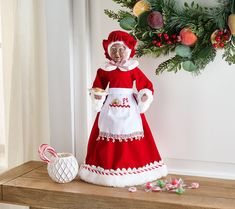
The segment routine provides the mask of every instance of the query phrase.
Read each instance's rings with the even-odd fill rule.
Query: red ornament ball
[[[215,43],[213,44],[212,44],[214,48],[217,48],[219,46],[217,45],[219,44]]]
[[[219,46],[223,48],[225,45],[222,41],[220,44],[219,42]]]
[[[154,11],[150,13],[147,18],[147,22],[149,26],[155,29],[159,29],[162,28],[164,24],[162,15],[161,13],[157,11]]]
[[[218,34],[215,38],[216,43],[217,42],[220,42],[221,40],[221,38]]]
[[[156,46],[161,47],[162,46],[161,42],[157,42],[156,45]]]
[[[172,41],[167,41],[167,44],[170,45],[172,44]]]
[[[227,41],[231,38],[230,37],[227,33],[225,36],[224,34],[224,40]]]
[[[181,43],[184,45],[189,46],[191,46],[195,44],[197,40],[197,36],[192,32],[190,28],[183,28],[180,32]]]
[[[177,39],[177,35],[175,34],[174,34],[170,36],[174,39]]]
[[[153,40],[152,43],[153,44],[155,45],[157,42],[156,40]]]
[[[169,35],[165,33],[164,35],[163,33],[163,35],[166,41],[167,40],[169,39]]]

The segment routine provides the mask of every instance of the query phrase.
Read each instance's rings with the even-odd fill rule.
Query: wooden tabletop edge
[[[204,209],[230,209],[234,207],[226,206],[222,207],[220,203],[213,206],[208,204],[203,204],[199,202],[197,204],[193,203],[186,203],[182,201],[177,202],[173,202],[157,200],[136,199],[131,197],[121,197],[107,196],[100,194],[99,196],[98,194],[92,195],[80,193],[74,193],[66,194],[62,191],[52,191],[48,190],[46,191],[42,189],[34,189],[22,188],[18,191],[12,186],[3,186],[6,190],[10,191],[6,198],[2,198],[1,202],[7,202],[22,205],[28,204],[30,205],[35,204],[39,204],[38,201],[33,202],[31,198],[43,194],[43,196],[51,196],[53,192],[53,198],[51,198],[52,201],[47,205],[51,208],[55,200],[56,201],[60,202],[62,197],[63,199],[67,199],[69,194],[69,199],[71,198],[70,204],[75,204],[75,199],[82,201],[84,204],[84,201],[88,201],[92,198],[93,202],[100,202],[104,201],[111,204],[117,203],[118,199],[123,202],[130,206],[132,205],[134,200],[136,206],[140,204],[156,206],[165,206],[165,208],[171,208]],[[26,198],[30,200],[28,203],[26,200]],[[40,205],[41,207],[45,207],[45,205]],[[22,201],[22,197],[24,197],[23,199]]]
[[[0,185],[2,185],[10,181],[27,173],[33,170],[43,166],[44,164],[43,162],[37,161],[29,161],[25,163],[13,168],[6,171],[0,175]]]

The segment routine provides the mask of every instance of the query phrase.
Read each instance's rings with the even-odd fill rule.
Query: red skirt
[[[108,186],[115,186],[119,187],[137,185],[152,181],[167,175],[167,167],[162,161],[161,157],[158,151],[144,114],[141,115],[144,133],[144,137],[137,140],[132,140],[122,141],[105,139],[103,140],[97,140],[99,135],[98,120],[99,114],[98,112],[89,139],[86,159],[85,164],[81,165],[80,170],[80,178],[88,182]]]

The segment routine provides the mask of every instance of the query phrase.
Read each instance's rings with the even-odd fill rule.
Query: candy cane
[[[46,147],[41,154],[42,160],[43,158],[45,162],[49,163],[51,160],[44,154],[47,152],[51,154],[52,156],[57,157],[58,157],[58,156],[55,150],[51,147]]]
[[[47,152],[51,154],[52,156],[57,157],[58,157],[57,153],[54,148],[51,147],[47,144],[43,144],[39,146],[38,152],[40,157],[44,162],[49,163],[51,160],[44,154]]]
[[[45,144],[41,144],[38,149],[38,152],[40,157],[43,161],[47,161],[42,154],[44,151],[44,149],[49,145]]]

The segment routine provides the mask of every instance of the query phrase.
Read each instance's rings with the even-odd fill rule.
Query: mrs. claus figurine
[[[99,68],[91,90],[91,96],[97,112],[98,112],[90,135],[85,163],[80,166],[80,178],[84,181],[100,185],[119,187],[138,185],[160,178],[167,175],[167,167],[163,162],[155,144],[153,136],[143,113],[148,109],[153,99],[153,86],[150,81],[138,67],[138,61],[129,59],[135,55],[135,51],[136,39],[124,31],[114,31],[109,34],[108,40],[102,40],[106,58],[110,60],[104,68]],[[138,93],[134,94],[133,86],[134,82]]]

